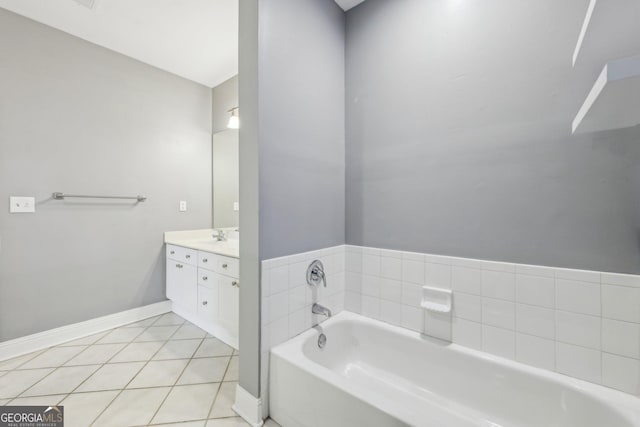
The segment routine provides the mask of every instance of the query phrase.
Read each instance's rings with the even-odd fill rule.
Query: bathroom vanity
[[[213,237],[214,229],[201,230],[170,232],[165,233],[166,253],[166,295],[172,302],[173,311],[233,347],[238,349],[239,297],[239,258],[238,233],[231,230],[225,230],[228,239],[219,242]]]

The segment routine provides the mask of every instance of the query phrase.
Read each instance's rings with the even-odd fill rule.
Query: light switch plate
[[[233,211],[239,211],[239,202],[234,202],[233,205]]]
[[[179,204],[179,211],[182,212],[186,212],[187,210],[187,201],[180,201]]]
[[[35,198],[33,197],[15,196],[11,196],[9,201],[10,205],[10,210],[9,208],[10,213],[35,213]]]

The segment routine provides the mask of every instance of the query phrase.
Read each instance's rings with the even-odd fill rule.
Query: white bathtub
[[[464,427],[470,426],[541,427],[640,427],[640,399],[624,393],[451,344],[441,342],[410,331],[347,312],[343,312],[320,325],[272,349],[270,360],[270,415],[285,427],[370,427],[385,426]],[[327,342],[323,350],[316,345],[320,330],[326,334]]]

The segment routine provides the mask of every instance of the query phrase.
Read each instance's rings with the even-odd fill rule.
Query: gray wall
[[[351,244],[535,264],[639,273],[640,128],[572,136],[569,125],[607,58],[571,69],[571,57],[588,1],[584,0],[515,2],[507,0],[465,1],[369,0],[347,13],[347,242]]]
[[[240,211],[239,215],[241,236],[239,251],[241,261],[240,268],[239,346],[242,350],[239,357],[239,385],[255,397],[260,397],[260,351],[261,339],[260,318],[261,298],[260,294],[259,215],[259,155],[258,144],[259,126],[258,103],[259,15],[258,0],[244,0],[239,3],[239,64],[238,94],[242,110],[242,121],[239,133]]]
[[[92,44],[0,9],[0,200],[4,206],[0,211],[0,341],[164,300],[164,274],[163,231],[202,228],[211,226],[211,90]],[[51,201],[50,196],[53,191],[94,194],[143,194],[149,199],[135,207],[131,203],[87,201]],[[8,215],[9,195],[29,195],[37,198],[37,213],[29,215]],[[189,201],[189,212],[178,213],[178,200]]]
[[[230,116],[229,110],[239,106],[238,91],[238,76],[235,76],[213,88],[213,105],[212,109],[213,133],[215,133],[227,130],[227,127]]]
[[[233,209],[235,202],[239,202],[239,139],[238,130],[232,129],[228,129],[224,131],[216,133],[213,137],[213,224],[214,228],[239,227],[239,212]]]
[[[332,0],[265,0],[260,2],[259,80],[260,218],[260,259],[267,259],[342,244],[345,240],[344,202],[345,186],[344,81],[344,13]]]
[[[344,243],[345,140],[344,131],[344,13],[332,0],[243,0],[240,4],[239,95],[241,110],[240,147],[240,226],[242,237],[240,247],[241,266],[240,313],[240,385],[254,396],[259,396],[260,384],[260,260]]]

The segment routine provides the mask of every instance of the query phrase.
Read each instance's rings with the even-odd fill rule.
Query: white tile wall
[[[412,330],[446,339],[458,344],[635,394],[640,396],[640,276],[515,264],[386,250],[348,245],[264,261],[262,267],[262,387],[268,409],[268,352],[270,348],[308,329],[322,319],[311,314],[311,303],[317,302],[337,313],[344,309]],[[453,289],[453,312],[448,316],[426,314],[420,306],[423,285]],[[305,282],[306,268],[313,259],[322,259],[328,276],[328,288],[312,289]]]
[[[268,410],[269,349],[307,330],[324,319],[323,316],[313,315],[311,309],[313,303],[318,303],[332,310],[333,315],[344,309],[345,305],[351,306],[353,311],[361,312],[363,300],[367,301],[367,313],[376,317],[380,317],[380,277],[381,271],[380,256],[366,257],[366,268],[377,273],[366,278],[361,275],[363,261],[362,256],[349,262],[358,262],[358,274],[350,275],[348,282],[345,276],[345,246],[341,246],[274,259],[262,261],[262,321],[261,394],[263,398],[263,409]],[[310,263],[319,258],[323,263],[327,277],[327,287],[311,288],[306,282],[306,272]],[[367,284],[366,291],[376,296],[369,298],[363,295],[363,283]],[[345,284],[349,283],[354,292],[346,292]]]
[[[269,330],[269,340],[263,338],[262,343],[263,351],[268,351],[271,347],[279,344],[311,327],[325,318],[311,314],[311,307],[314,302],[330,308],[335,315],[345,307],[345,257],[344,246],[331,248],[264,261],[262,265],[262,276],[269,284],[262,289],[262,326]],[[380,260],[378,255],[377,263],[372,259],[367,259],[367,267],[375,270],[378,274],[364,277],[359,282],[366,283],[368,287],[358,286],[357,291],[360,295],[369,293],[375,297],[376,305],[379,300]],[[309,265],[314,259],[319,259],[323,262],[327,279],[327,287],[310,287],[306,282],[306,272]]]
[[[640,276],[486,261],[443,256],[345,246],[346,287],[345,309],[399,326],[442,337],[447,336],[455,343],[621,390],[640,396]],[[427,316],[420,307],[423,285],[452,289],[454,302],[451,317],[444,322],[442,316]]]

